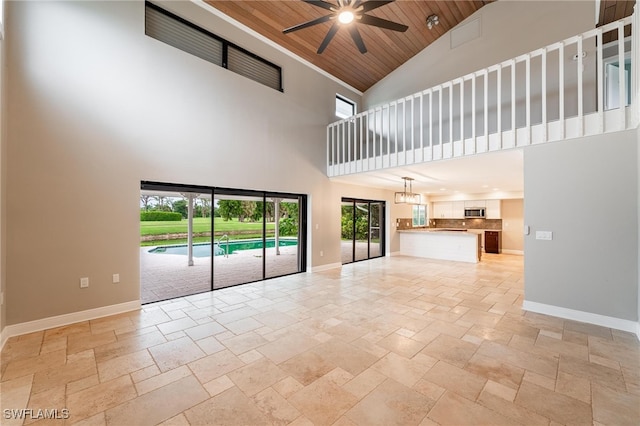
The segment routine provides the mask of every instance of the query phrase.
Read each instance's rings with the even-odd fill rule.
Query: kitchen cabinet
[[[433,215],[431,215],[431,219],[465,219],[464,212],[465,208],[471,208],[476,207],[481,208],[485,208],[485,215],[486,219],[501,219],[501,200],[468,200],[466,201],[459,201],[437,202],[433,202]]]
[[[433,207],[433,214],[432,218],[459,219],[464,219],[464,215],[465,201],[455,201],[453,202],[434,202]]]
[[[485,208],[486,206],[486,201],[484,200],[467,200],[469,201],[464,201],[464,207],[467,208]]]
[[[486,209],[485,214],[487,219],[501,219],[501,200],[486,200]]]
[[[456,201],[452,202],[452,214],[451,218],[458,219],[463,219],[466,217],[464,216],[465,202],[463,201]]]
[[[450,202],[434,202],[433,207],[433,214],[432,218],[452,218],[452,212],[453,204]]]
[[[487,230],[485,232],[484,245],[486,253],[493,253],[497,254],[501,253],[501,243],[502,231],[491,231]]]

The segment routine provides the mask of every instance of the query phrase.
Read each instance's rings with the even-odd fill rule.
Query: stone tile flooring
[[[265,424],[318,425],[414,425],[541,424],[640,425],[640,344],[633,334],[522,311],[523,257],[486,254],[478,265],[397,256],[357,263],[319,273],[294,275],[143,306],[142,310],[11,338],[2,352],[0,393],[3,425],[35,423],[7,418],[5,409],[57,410],[69,409],[68,420],[39,420],[40,424],[127,425],[261,425]]]

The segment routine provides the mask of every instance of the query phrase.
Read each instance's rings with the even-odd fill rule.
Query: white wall
[[[335,94],[339,92],[359,102],[359,95],[347,91],[344,87],[188,2],[163,3],[168,9],[283,67],[284,94],[266,87],[180,51],[144,35],[144,2],[68,2],[11,2],[7,14],[8,65],[8,123],[7,212],[7,268],[7,325],[136,300],[139,296],[139,197],[141,180],[301,193],[308,194],[311,207],[309,234],[311,242],[310,267],[340,263],[340,197],[351,196],[392,201],[393,192],[332,184],[325,175],[325,125],[334,120]],[[398,239],[391,228],[388,242],[390,251],[397,251]],[[79,277],[90,277],[88,289],[79,289]],[[111,274],[120,273],[121,283],[111,284]],[[389,206],[392,217],[397,207]]]
[[[525,237],[525,301],[631,321],[638,321],[638,136],[636,130],[527,147],[524,153],[525,223],[531,227],[531,234]],[[553,231],[553,241],[535,239],[536,231]]]
[[[450,80],[578,34],[593,28],[593,1],[539,1],[502,0],[486,5],[460,25],[480,17],[483,34],[478,38],[451,49],[450,31],[364,93],[364,105],[365,109],[412,94]]]

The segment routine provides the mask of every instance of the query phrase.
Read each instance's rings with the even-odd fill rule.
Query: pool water
[[[262,239],[254,239],[250,240],[230,240],[228,244],[224,241],[220,243],[214,242],[214,255],[217,256],[225,255],[228,246],[229,254],[244,250],[258,249],[262,249],[263,245]],[[188,246],[185,244],[180,245],[162,246],[149,250],[149,253],[160,254],[188,255]],[[193,245],[193,257],[211,257],[211,243],[200,243]],[[297,240],[291,239],[282,239],[278,242],[280,247],[291,246],[297,245]],[[266,247],[271,248],[275,247],[275,239],[266,239]]]

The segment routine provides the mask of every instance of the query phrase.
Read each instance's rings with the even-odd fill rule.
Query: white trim
[[[395,252],[391,252],[388,256],[393,257],[398,256],[402,256],[402,253],[399,251],[393,251]]]
[[[330,264],[321,265],[313,267],[312,267],[311,271],[312,273],[324,271],[342,267],[342,263],[332,263]]]
[[[581,311],[524,300],[522,308],[527,311],[543,314],[576,321],[582,322],[633,333],[640,339],[640,322],[638,322]]]
[[[206,10],[264,43],[319,73],[361,96],[363,96],[363,92],[355,88],[301,57],[276,43],[250,28],[220,11],[202,0],[189,0]]]
[[[123,313],[140,309],[141,305],[140,300],[133,301],[112,305],[51,317],[41,319],[7,326],[3,329],[1,337],[2,348],[6,341],[11,337],[67,325],[75,323]]]
[[[524,256],[524,251],[522,250],[503,249],[502,249],[502,253],[504,254],[515,255]]]

